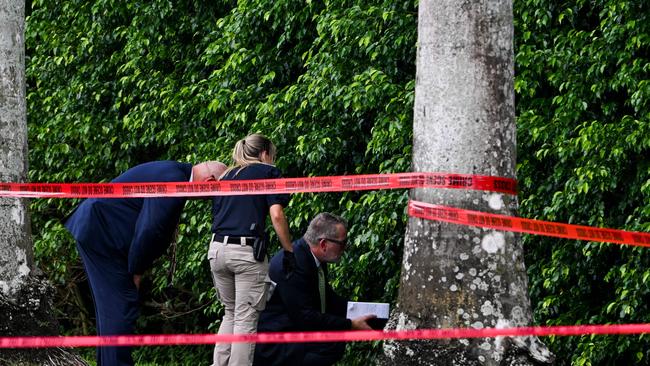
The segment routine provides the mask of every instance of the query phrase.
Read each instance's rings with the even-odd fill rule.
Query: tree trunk
[[[9,182],[25,182],[27,169],[27,136],[24,68],[24,2],[3,0],[0,4],[0,181]],[[26,200],[0,197],[0,293],[5,296],[12,296],[14,292],[22,287],[33,263],[30,227]]]
[[[513,24],[511,0],[484,0],[466,1],[444,0],[424,0],[419,3],[417,70],[414,115],[413,171],[422,172],[444,172],[515,177],[516,143],[513,79]],[[530,325],[532,317],[520,238],[517,234],[429,221],[411,217],[407,228],[398,302],[387,327],[393,329],[472,327],[508,327]],[[534,337],[404,342],[387,342],[384,347],[383,364],[418,365],[523,365],[552,363],[553,357],[544,344]],[[515,215],[518,204],[516,197],[497,193],[454,190],[414,189],[410,199],[493,213]]]
[[[34,269],[31,234],[27,200],[4,197],[0,197],[0,315],[0,336],[17,335],[56,335],[58,331],[53,315],[51,298],[52,288],[45,280],[36,276]],[[25,84],[24,25],[25,2],[21,0],[0,0],[0,182],[25,182],[27,172],[27,138]],[[60,349],[28,350],[8,350],[0,349],[0,365],[86,365],[84,361],[68,351]]]

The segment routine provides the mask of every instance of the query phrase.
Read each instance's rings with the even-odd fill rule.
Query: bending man
[[[132,334],[139,313],[138,290],[141,276],[166,250],[174,236],[186,198],[180,197],[154,197],[150,198],[90,198],[82,202],[67,221],[65,225],[74,237],[88,276],[95,305],[97,334],[104,335]],[[195,165],[171,161],[156,161],[135,166],[114,179],[113,183],[136,182],[153,182],[208,181],[215,180],[227,169],[224,164],[217,162],[207,162]],[[130,347],[97,347],[97,362],[99,366],[112,366],[133,365]]]

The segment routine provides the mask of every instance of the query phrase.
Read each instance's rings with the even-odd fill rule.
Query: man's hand
[[[133,281],[138,291],[139,291],[140,287],[140,284],[142,279],[142,275],[133,275]]]
[[[372,314],[370,315],[365,315],[351,320],[352,324],[351,328],[353,329],[351,330],[372,330],[372,328],[368,325],[367,321],[370,319],[376,318],[376,315]]]

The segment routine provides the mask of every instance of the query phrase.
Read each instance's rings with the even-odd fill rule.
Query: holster
[[[253,251],[254,259],[258,261],[263,262],[267,254],[269,242],[269,237],[267,233],[255,239],[253,245]]]

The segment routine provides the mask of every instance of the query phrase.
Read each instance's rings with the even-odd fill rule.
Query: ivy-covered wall
[[[417,1],[373,0],[251,0],[179,1],[32,0],[26,31],[30,160],[31,182],[106,182],[131,166],[148,160],[169,159],[192,162],[215,158],[227,162],[235,141],[253,131],[267,134],[279,147],[278,167],[289,177],[410,171],[416,40]],[[650,232],[650,53],[649,6],[646,0],[567,1],[515,0],[516,81],[521,215],[527,217]],[[537,324],[563,324],[649,321],[650,253],[646,249],[527,236],[525,242],[532,300]],[[333,270],[336,288],[351,299],[394,302],[401,261],[407,194],[404,190],[293,195],[287,214],[294,238],[300,237],[312,215],[327,209],[350,219],[352,244],[342,263]],[[165,292],[168,260],[160,260],[150,274],[139,329],[140,333],[216,331],[222,310],[213,293],[206,257],[210,218],[208,201],[190,200],[182,217],[174,291]],[[57,287],[56,310],[65,334],[91,334],[94,330],[92,302],[73,241],[61,223],[78,202],[59,199],[36,199],[31,202],[37,261]],[[650,347],[645,336],[546,338],[561,364],[649,364]],[[211,346],[139,348],[135,356],[143,364],[197,365],[209,363]],[[361,365],[380,349],[377,343],[351,345],[344,365]]]

